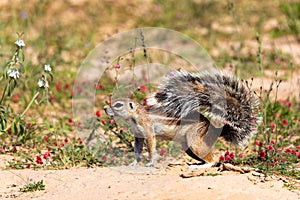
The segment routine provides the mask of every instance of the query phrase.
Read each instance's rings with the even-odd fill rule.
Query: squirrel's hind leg
[[[197,168],[203,168],[210,167],[214,165],[214,162],[212,152],[215,142],[216,142],[219,135],[214,128],[208,125],[210,124],[201,123],[197,126],[190,129],[186,136],[187,144],[186,142],[187,148],[186,153],[193,158],[199,161],[203,162],[196,166],[203,166]]]
[[[213,166],[214,166],[213,154],[211,153],[210,153],[202,159],[198,158],[197,160],[202,161],[202,163],[196,164],[192,164],[188,166],[191,169],[198,169],[209,168]]]

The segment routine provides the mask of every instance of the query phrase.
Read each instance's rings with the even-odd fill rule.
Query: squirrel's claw
[[[148,163],[144,166],[147,167],[154,167],[154,163],[152,161]]]
[[[138,164],[137,160],[134,160],[133,162],[128,165],[130,166],[136,166]]]

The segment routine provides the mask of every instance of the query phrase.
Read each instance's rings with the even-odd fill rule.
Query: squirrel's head
[[[136,103],[129,99],[115,99],[117,100],[113,100],[110,106],[105,106],[104,109],[107,115],[111,116],[112,117],[120,117],[124,119],[128,119],[131,118],[136,111],[137,106]]]

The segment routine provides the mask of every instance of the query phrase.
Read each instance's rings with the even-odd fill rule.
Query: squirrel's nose
[[[107,115],[112,117],[113,116],[114,116],[113,110],[108,106],[104,106],[104,110]]]

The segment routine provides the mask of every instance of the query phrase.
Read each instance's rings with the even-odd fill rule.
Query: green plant
[[[43,190],[45,190],[45,183],[44,185],[43,180],[41,180],[36,182],[30,183],[26,185],[21,188],[20,187],[20,191],[25,193],[28,192],[33,192]]]
[[[299,39],[300,28],[300,3],[298,2],[288,2],[286,3],[282,3],[280,7],[281,11],[285,14],[286,21],[287,22],[283,24],[282,27],[276,28],[270,33],[275,37],[277,37],[286,34],[292,34],[296,36],[299,42],[300,38]]]
[[[266,174],[277,174],[289,176],[299,180],[300,174],[296,168],[300,158],[300,149],[299,142],[300,140],[297,136],[300,131],[300,112],[299,114],[300,104],[296,99],[278,99],[278,90],[282,81],[282,80],[278,78],[278,73],[275,71],[275,79],[270,83],[269,88],[265,89],[260,86],[260,92],[256,93],[260,100],[261,104],[259,109],[261,116],[256,117],[262,117],[262,122],[258,124],[257,133],[250,145],[246,154],[226,151],[224,157],[222,154],[219,158],[220,162],[228,162],[239,165],[245,165],[257,168]],[[264,74],[263,64],[262,45],[259,36],[257,39],[259,46],[257,57],[258,68],[261,73]],[[252,82],[247,82],[251,88]]]
[[[34,102],[40,103],[48,98],[48,91],[49,85],[48,80],[50,75],[52,81],[53,77],[50,65],[45,65],[43,74],[37,83],[38,88],[33,96],[29,102],[20,114],[14,111],[11,105],[12,98],[18,98],[15,95],[14,97],[15,91],[20,84],[24,84],[21,80],[25,75],[25,69],[24,62],[25,58],[23,48],[25,44],[21,37],[24,34],[18,34],[18,39],[15,43],[16,48],[15,52],[10,60],[5,64],[3,72],[0,78],[1,84],[5,85],[1,95],[0,104],[0,136],[4,142],[7,137],[11,137],[12,134],[18,137],[17,142],[25,143],[29,136],[28,131],[28,125],[24,117],[27,112]],[[42,96],[37,100],[41,92]]]

